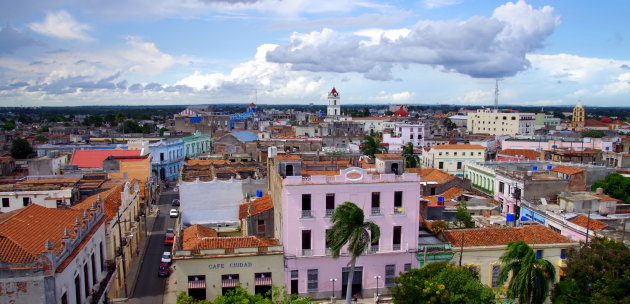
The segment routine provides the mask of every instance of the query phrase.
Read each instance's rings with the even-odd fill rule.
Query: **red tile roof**
[[[527,160],[535,160],[540,159],[541,155],[541,153],[537,151],[528,149],[506,149],[498,152],[496,156],[503,155],[518,157],[516,156],[522,156]]]
[[[456,178],[455,176],[447,173],[439,169],[429,168],[409,168],[405,169],[405,173],[417,173],[421,177],[421,181],[434,181],[438,183],[438,184],[442,184]]]
[[[506,245],[512,242],[519,241],[523,241],[528,244],[544,244],[567,243],[574,243],[574,242],[544,226],[535,225],[516,228],[512,227],[470,229],[448,230],[442,232],[446,240],[452,243],[453,247],[460,247],[462,240],[462,233],[464,241],[464,247],[497,246]]]
[[[574,167],[570,166],[563,165],[559,165],[554,167],[549,171],[557,172],[569,175],[571,175],[586,171],[585,169],[581,168]]]
[[[77,237],[74,228],[76,218],[82,219],[83,215],[83,210],[78,210],[47,208],[34,204],[27,206],[27,207],[0,215],[0,260],[12,264],[21,264],[36,261],[37,255],[45,251],[45,244],[47,240],[51,240],[53,244],[53,250],[58,254],[62,252],[64,247],[62,240],[64,233],[64,228],[68,228],[70,237]]]
[[[441,145],[437,145],[431,147],[434,149],[485,149],[484,147],[480,145],[466,144],[445,144]]]
[[[207,249],[219,249],[230,248],[253,247],[259,247],[274,246],[278,245],[277,239],[263,238],[251,236],[223,237],[218,237],[216,231],[216,230],[198,225],[194,225],[187,228],[182,231],[182,250]]]
[[[444,201],[447,202],[460,196],[468,192],[469,191],[460,187],[456,186],[456,187],[449,188],[449,189],[438,195],[428,196],[422,196],[422,198],[426,199],[431,204],[436,204],[438,203],[438,199],[439,195],[444,197]]]
[[[385,154],[375,154],[376,159],[377,158],[386,159],[403,159],[403,156],[399,154],[389,153]]]
[[[102,163],[107,157],[112,156],[140,156],[141,150],[79,150],[74,152],[71,162],[72,165],[76,165],[80,168],[102,168]]]
[[[597,197],[602,201],[613,201],[617,202],[621,200],[609,196],[605,194],[600,194],[594,193],[596,194],[592,194]]]
[[[239,219],[243,219],[248,217],[248,209],[250,215],[253,216],[272,209],[273,207],[273,202],[270,195],[266,195],[262,197],[255,200],[251,201],[251,203],[246,203],[240,204],[239,209]]]
[[[279,154],[274,157],[278,160],[301,160],[301,158],[299,155],[291,154]]]
[[[577,216],[569,220],[571,222],[586,228],[588,228],[591,230],[597,231],[602,229],[608,226],[608,224],[592,218],[589,219],[587,216],[581,215],[577,215]]]
[[[124,181],[120,180],[118,185],[103,192],[93,195],[82,200],[78,203],[72,206],[71,209],[78,210],[82,210],[91,208],[93,202],[96,202],[99,196],[104,204],[104,214],[107,221],[109,221],[115,217],[120,207],[122,201],[121,197],[121,193],[123,190]]]

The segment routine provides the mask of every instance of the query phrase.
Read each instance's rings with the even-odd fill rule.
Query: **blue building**
[[[183,137],[185,152],[185,157],[190,158],[194,158],[199,154],[210,153],[212,149],[213,139],[210,134],[204,134],[197,132],[191,136]]]
[[[184,150],[184,141],[181,139],[168,139],[149,144],[150,152],[152,156],[152,170],[159,180],[174,180],[178,179],[185,155]]]

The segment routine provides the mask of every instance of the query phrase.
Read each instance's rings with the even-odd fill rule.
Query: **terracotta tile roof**
[[[549,170],[552,171],[557,172],[569,175],[571,175],[586,171],[585,169],[581,168],[574,167],[570,166],[563,165],[560,165],[556,166]]]
[[[229,164],[230,162],[229,160],[221,159],[198,160],[191,160],[193,159],[189,160],[186,160],[186,164],[191,165],[216,165]]]
[[[44,179],[30,179],[19,182],[21,184],[72,184],[80,182],[80,178],[46,178]]]
[[[464,243],[464,247],[493,246],[497,246],[506,245],[511,242],[519,241],[523,241],[528,244],[543,244],[566,243],[576,243],[546,227],[539,225],[516,227],[485,228],[471,229],[447,230],[442,232],[446,240],[452,243],[453,247],[460,247],[463,233]]]
[[[439,195],[444,197],[444,201],[447,202],[460,196],[469,191],[458,186],[450,188],[449,189],[438,195],[428,196],[422,196],[423,199],[427,200],[431,204],[436,204],[438,203],[438,199]]]
[[[432,149],[485,149],[484,147],[480,145],[464,144],[445,144],[441,145],[438,145],[432,146]]]
[[[274,246],[278,245],[277,240],[273,239],[248,236],[226,237],[218,237],[216,231],[216,230],[198,225],[194,225],[187,228],[182,231],[182,250],[205,249],[219,249],[230,248],[253,247],[257,247]]]
[[[612,201],[619,202],[620,200],[609,196],[605,194],[600,194],[594,193],[593,196],[597,197],[602,201]]]
[[[45,250],[45,242],[50,239],[53,244],[53,250],[58,254],[62,252],[64,245],[62,239],[64,232],[64,228],[68,228],[70,237],[75,237],[74,226],[76,218],[82,219],[83,215],[83,211],[67,209],[46,208],[36,204],[32,204],[24,208],[0,215],[0,260],[9,263],[18,263],[31,262],[35,260],[37,255],[41,253]]]
[[[592,218],[589,219],[588,217],[580,214],[573,218],[569,220],[571,222],[586,228],[588,228],[591,230],[597,231],[602,229],[608,226],[608,224]]]
[[[439,169],[431,168],[409,168],[405,169],[405,173],[417,173],[421,177],[421,181],[433,181],[439,183],[437,184],[442,184],[447,182],[456,178],[455,176],[447,173]]]
[[[105,218],[101,218],[101,219],[84,238],[79,245],[74,250],[71,255],[68,256],[63,262],[63,263],[58,266],[56,270],[57,273],[61,273],[74,259],[78,254],[86,245],[88,243],[89,243],[93,236],[98,230],[103,223],[104,223],[106,219]]]
[[[120,184],[110,189],[100,193],[93,195],[82,200],[78,203],[69,208],[76,210],[82,210],[91,208],[93,202],[96,202],[98,197],[101,196],[101,199],[104,203],[104,212],[106,220],[109,221],[116,216],[122,202],[121,199],[121,193],[123,189],[124,182],[120,182]]]
[[[273,207],[273,202],[270,195],[266,195],[262,197],[255,200],[251,201],[251,203],[246,203],[240,204],[239,209],[239,219],[243,219],[248,217],[248,209],[251,216],[253,216],[272,209]]]
[[[279,154],[274,157],[278,160],[301,160],[301,158],[299,155],[291,154]]]
[[[376,159],[377,158],[388,159],[403,159],[403,156],[399,154],[389,153],[387,154],[375,154]]]
[[[142,150],[79,150],[74,152],[71,162],[72,165],[76,165],[80,168],[102,168],[102,163],[107,157],[112,156],[139,156]]]
[[[302,170],[301,173],[302,176],[317,176],[321,175],[330,176],[335,176],[340,174],[339,170]]]
[[[498,152],[497,155],[505,155],[517,157],[518,156],[522,156],[525,158],[523,159],[532,160],[536,160],[540,158],[541,157],[540,152],[534,150],[526,149],[506,149]]]

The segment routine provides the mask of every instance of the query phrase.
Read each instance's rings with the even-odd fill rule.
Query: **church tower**
[[[572,125],[574,128],[579,129],[584,128],[585,124],[585,119],[586,115],[585,110],[582,105],[581,102],[578,101],[577,105],[573,108]]]
[[[328,97],[327,116],[330,117],[337,118],[341,115],[340,108],[340,99],[339,94],[333,86],[333,89],[329,92]]]

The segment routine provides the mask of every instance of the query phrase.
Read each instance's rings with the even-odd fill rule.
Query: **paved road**
[[[171,203],[174,198],[179,198],[179,193],[170,191],[166,191],[160,196],[159,203],[160,213],[156,219],[152,232],[150,232],[148,243],[142,262],[132,297],[129,302],[134,303],[159,304],[163,303],[163,298],[165,289],[166,279],[157,276],[158,266],[163,252],[172,250],[170,246],[166,247],[163,245],[165,229],[173,227],[175,220],[170,218],[168,213],[171,208]]]

